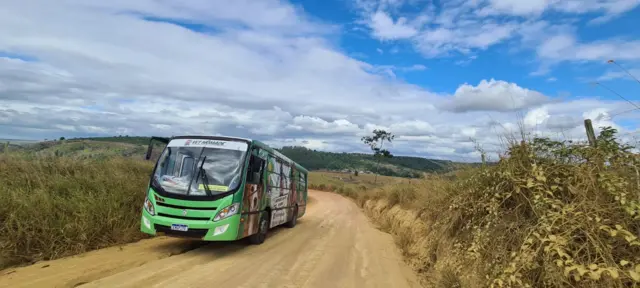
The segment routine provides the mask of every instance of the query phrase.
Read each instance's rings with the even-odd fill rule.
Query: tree
[[[383,130],[373,129],[373,136],[365,136],[360,139],[364,144],[368,145],[374,154],[374,158],[377,159],[376,168],[376,174],[374,179],[374,183],[378,182],[377,181],[377,176],[379,168],[380,160],[383,158],[391,158],[394,156],[388,150],[383,148],[385,141],[391,143],[395,136],[390,132]]]
[[[65,140],[65,137],[60,137],[59,140],[61,141]]]

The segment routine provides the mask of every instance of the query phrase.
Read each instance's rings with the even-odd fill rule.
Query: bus
[[[152,136],[144,159],[150,160],[154,147],[164,144],[164,148],[158,157],[151,175],[143,205],[140,227],[142,232],[151,235],[162,235],[200,239],[206,241],[231,241],[248,238],[249,242],[257,245],[264,242],[270,229],[280,225],[293,228],[306,211],[308,174],[307,170],[278,151],[259,141],[244,138],[220,136],[179,136],[168,138]]]

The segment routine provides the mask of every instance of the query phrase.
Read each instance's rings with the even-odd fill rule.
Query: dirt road
[[[277,228],[271,231],[266,241],[262,245],[252,246],[243,242],[202,244],[187,240],[159,237],[120,247],[114,247],[95,251],[74,257],[39,263],[34,265],[0,272],[0,287],[251,287],[416,287],[420,287],[415,276],[404,263],[390,235],[376,230],[353,202],[337,194],[313,191],[309,194],[312,200],[306,214],[293,229]]]

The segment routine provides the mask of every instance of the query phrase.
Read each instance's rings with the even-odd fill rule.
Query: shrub
[[[538,138],[512,145],[499,163],[457,172],[454,177],[431,176],[408,183],[391,182],[385,187],[346,193],[344,189],[340,193],[353,197],[382,228],[392,233],[408,260],[430,286],[453,287],[636,287],[640,282],[640,156],[632,152],[632,147],[620,144],[615,138],[616,130],[605,127],[597,138],[597,148],[577,143]],[[411,213],[400,213],[392,206],[398,206],[414,213],[419,220],[412,223]]]
[[[457,213],[460,217],[456,220],[460,225],[450,225],[461,229],[456,232],[456,240],[466,261],[486,264],[481,268],[488,277],[488,285],[523,287],[553,287],[570,286],[593,287],[625,287],[640,282],[640,242],[636,234],[640,229],[640,191],[638,173],[638,155],[631,153],[630,147],[618,144],[614,138],[615,130],[606,127],[599,135],[597,148],[570,143],[539,139],[511,147],[507,157],[494,167],[487,168],[458,183],[456,189],[462,192],[451,199],[449,213]]]

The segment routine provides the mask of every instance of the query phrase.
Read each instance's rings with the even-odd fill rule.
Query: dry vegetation
[[[32,154],[2,153],[0,159],[0,193],[0,269],[12,265],[23,264],[35,261],[58,258],[116,244],[134,241],[144,237],[139,231],[139,217],[145,189],[152,167],[151,163],[121,157],[103,160],[75,159],[69,157],[37,156]]]
[[[438,177],[431,177],[410,183],[395,183],[367,191],[356,184],[346,183],[335,187],[336,192],[352,197],[381,228],[392,233],[412,267],[422,275],[426,285],[430,287],[637,287],[640,283],[640,181],[638,155],[630,152],[630,148],[616,143],[612,129],[604,129],[599,137],[597,147],[539,139],[515,145],[508,150],[507,157],[494,166],[461,172],[453,181]]]
[[[310,188],[337,192],[354,199],[382,229],[392,233],[410,265],[421,275],[425,285],[432,287],[637,287],[640,282],[640,176],[637,155],[615,141],[613,130],[605,129],[598,137],[598,148],[539,139],[511,146],[505,158],[496,165],[460,171],[454,176],[428,176],[419,180],[379,176],[375,184],[373,175],[354,175],[338,173],[310,173]],[[138,231],[141,204],[152,163],[136,160],[117,158],[106,160],[72,160],[66,157],[39,157],[7,154],[0,156],[0,191],[0,267],[68,255],[110,245],[132,241],[144,237]]]
[[[412,181],[417,181],[414,179],[402,178],[378,175],[376,180],[375,175],[369,174],[360,174],[359,176],[355,176],[351,173],[331,172],[311,172],[309,176],[309,189],[312,189],[324,191],[333,191],[340,188],[344,189],[348,187],[361,190],[367,190],[386,185],[390,185],[402,183],[409,183]]]

